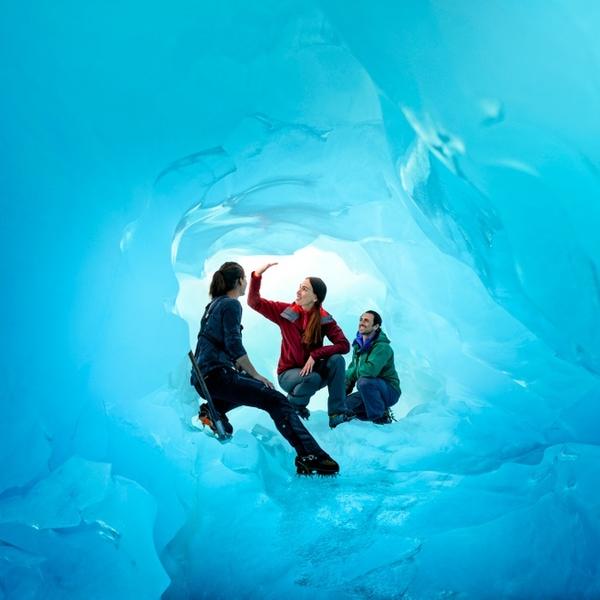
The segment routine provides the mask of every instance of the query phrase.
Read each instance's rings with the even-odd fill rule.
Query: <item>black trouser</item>
[[[218,368],[209,372],[205,378],[207,387],[217,410],[223,414],[239,406],[249,406],[258,408],[267,412],[273,420],[278,430],[301,457],[310,454],[321,456],[326,454],[305,427],[292,406],[283,394],[246,375],[243,375],[232,369],[226,368]]]

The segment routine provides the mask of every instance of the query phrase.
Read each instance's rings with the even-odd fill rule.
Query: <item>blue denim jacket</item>
[[[234,368],[236,360],[247,353],[242,343],[242,327],[241,322],[242,308],[240,303],[237,299],[226,296],[218,296],[207,307],[202,321],[195,353],[202,374],[206,376],[211,370],[221,367]],[[195,378],[192,374],[192,384]]]

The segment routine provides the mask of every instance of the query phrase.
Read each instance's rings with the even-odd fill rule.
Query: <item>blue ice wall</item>
[[[593,2],[349,2],[304,3],[264,1],[253,7],[241,2],[155,4],[5,3],[0,24],[1,241],[3,261],[0,462],[0,596],[8,598],[226,598],[482,598],[598,598],[599,367],[600,81],[599,7]],[[286,271],[324,274],[330,286],[327,304],[350,337],[364,303],[382,311],[404,389],[394,425],[384,429],[354,421],[331,432],[318,398],[308,427],[342,466],[335,481],[296,479],[292,454],[265,416],[245,408],[232,413],[235,437],[226,447],[187,427],[198,402],[188,384],[185,356],[206,299],[206,277],[216,259],[235,258],[251,270],[262,255],[279,256],[281,271],[272,275],[270,293],[291,298],[295,288],[276,285]],[[278,332],[244,309],[246,345],[261,372],[272,373],[278,349]]]

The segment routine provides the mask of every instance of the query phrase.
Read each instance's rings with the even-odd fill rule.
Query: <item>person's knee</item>
[[[280,414],[286,414],[294,411],[294,409],[288,398],[276,390],[268,389],[265,396],[265,408],[271,415]]]
[[[259,398],[261,403],[267,406],[272,406],[270,405],[276,404],[282,401],[287,401],[286,397],[280,392],[272,388],[266,386],[262,386],[257,392]]]
[[[297,396],[299,398],[304,398],[308,403],[308,399],[322,386],[322,378],[318,373],[312,372],[303,377],[302,381],[297,384],[289,393],[293,396]]]
[[[360,377],[357,381],[357,387],[359,390],[372,388],[375,384],[376,380],[376,378],[370,377]]]
[[[303,408],[307,406],[311,397],[303,396],[295,396],[292,394],[288,394],[287,400],[295,409],[299,408]]]
[[[293,368],[295,369],[289,369],[283,372],[278,375],[278,381],[282,389],[288,392],[298,385],[302,378],[299,374],[301,369]]]
[[[327,364],[327,365],[329,369],[338,368],[344,368],[345,371],[345,362],[343,356],[339,354],[334,354],[328,359]]]
[[[315,372],[310,372],[305,378],[303,383],[305,388],[312,388],[316,392],[320,387],[322,378],[319,374]]]

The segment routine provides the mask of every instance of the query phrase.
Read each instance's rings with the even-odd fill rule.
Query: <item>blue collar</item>
[[[363,340],[363,336],[358,331],[354,342],[358,345],[358,353],[368,352],[378,337],[381,330],[382,329],[378,329],[367,337],[366,340]]]

